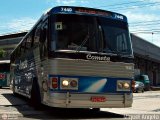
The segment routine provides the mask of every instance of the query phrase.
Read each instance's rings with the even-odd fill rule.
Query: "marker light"
[[[118,80],[117,83],[117,91],[130,91],[131,83],[131,81],[123,80]]]
[[[67,80],[63,80],[62,83],[63,86],[66,87],[69,85],[69,81]]]
[[[118,83],[118,88],[121,89],[123,88],[123,84],[122,83]]]

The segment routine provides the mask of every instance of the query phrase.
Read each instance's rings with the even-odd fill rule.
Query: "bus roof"
[[[74,14],[93,15],[107,17],[113,19],[122,21],[127,22],[127,17],[121,14],[109,11],[99,9],[93,8],[82,7],[68,6],[58,6],[56,7],[55,7],[49,10],[48,12],[50,12],[54,14]]]

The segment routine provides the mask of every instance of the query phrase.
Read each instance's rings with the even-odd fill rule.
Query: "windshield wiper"
[[[77,47],[76,52],[79,52],[81,49],[85,44],[88,40],[89,38],[89,33],[88,33],[85,38],[80,45],[80,46]]]
[[[81,50],[88,40],[89,39],[93,38],[95,35],[96,31],[92,31],[94,32],[90,35],[89,30],[89,25],[88,27],[88,32],[86,36],[82,42],[76,50],[76,52],[79,52]]]

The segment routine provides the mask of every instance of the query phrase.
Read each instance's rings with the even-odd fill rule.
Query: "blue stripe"
[[[129,93],[132,91],[117,91],[117,80],[124,80],[131,81],[131,79],[123,78],[119,78],[103,77],[98,77],[82,76],[71,76],[57,75],[59,76],[53,75],[49,75],[49,79],[51,77],[58,77],[59,83],[58,81],[59,87],[59,88],[55,90],[51,89],[51,91],[68,92],[68,91],[71,92],[75,92],[92,93]],[[58,89],[60,88],[60,77],[73,78],[77,78],[79,79],[78,84],[78,90],[62,90]]]

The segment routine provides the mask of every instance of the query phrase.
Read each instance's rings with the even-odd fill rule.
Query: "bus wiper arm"
[[[76,52],[79,52],[80,50],[85,44],[88,40],[89,38],[89,33],[88,33],[85,38],[80,45],[79,47],[78,45],[78,49],[77,47]]]
[[[89,38],[90,39],[94,37],[96,32],[94,31],[92,35],[88,34],[90,33],[88,32],[85,38],[80,45],[76,50],[76,52],[79,52],[84,45],[85,45]]]

